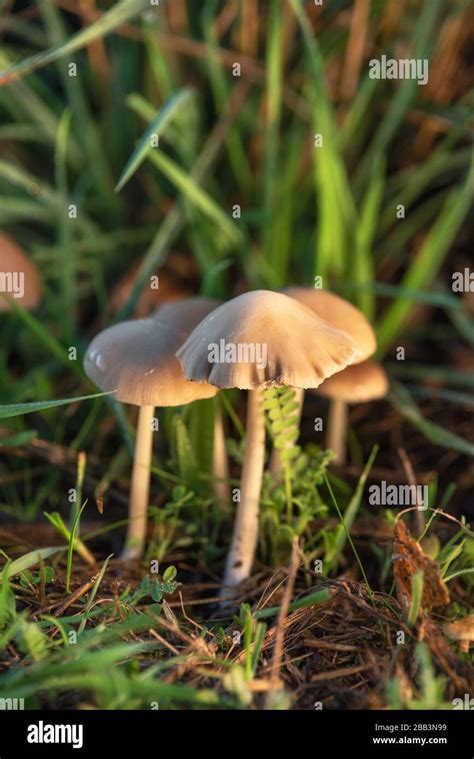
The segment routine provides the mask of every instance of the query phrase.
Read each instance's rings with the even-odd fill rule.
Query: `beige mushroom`
[[[199,384],[187,381],[174,354],[188,334],[152,318],[123,322],[106,329],[97,335],[89,345],[84,362],[84,368],[87,375],[102,391],[114,391],[118,401],[139,406],[139,411],[129,505],[129,517],[125,547],[122,555],[124,559],[137,558],[142,555],[145,543],[153,433],[153,419],[155,407],[176,406],[186,404],[198,399],[213,397],[217,392],[216,388],[206,383]]]
[[[335,462],[340,464],[345,461],[347,419],[347,405],[351,404],[368,402],[382,398],[387,394],[389,385],[386,373],[380,364],[367,361],[349,367],[325,380],[316,392],[331,400],[329,411],[327,445],[336,454]]]
[[[474,640],[474,613],[459,619],[448,623],[443,626],[444,631],[448,638],[459,643],[459,647],[461,652],[465,653],[469,652],[470,645]]]
[[[285,294],[310,309],[317,315],[335,327],[347,333],[357,344],[359,348],[359,353],[353,364],[365,361],[376,351],[376,338],[374,330],[362,312],[351,303],[339,296],[326,290],[309,287],[290,286],[282,289]],[[270,469],[274,477],[279,478],[281,473],[281,462],[278,450],[273,449]],[[301,390],[296,393],[295,399],[299,406],[299,415],[301,415],[305,392]],[[341,409],[333,409],[331,404],[330,411],[329,428],[331,428],[332,418],[337,418],[337,412]]]
[[[42,291],[41,281],[37,267],[34,263],[12,238],[0,231],[0,312],[10,310],[11,306],[8,298],[2,296],[5,292],[17,303],[26,309],[31,310],[37,307],[41,299]],[[12,292],[12,286],[17,289]]]
[[[225,586],[236,586],[249,576],[254,557],[258,534],[258,514],[265,453],[265,428],[261,391],[266,387],[286,385],[297,388],[318,387],[324,379],[348,365],[357,355],[357,346],[349,336],[328,324],[299,303],[283,294],[260,290],[242,294],[216,309],[197,326],[177,353],[186,377],[198,382],[207,381],[221,388],[239,388],[248,390],[246,446],[241,481],[241,498],[238,505],[231,546],[227,559],[224,581]]]
[[[320,317],[335,327],[347,333],[359,345],[358,363],[367,360],[376,351],[376,338],[375,333],[370,323],[362,312],[351,303],[339,296],[326,290],[309,287],[290,286],[282,290],[286,295],[297,300],[301,304],[309,308]]]

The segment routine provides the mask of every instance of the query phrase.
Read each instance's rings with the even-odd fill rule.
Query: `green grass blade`
[[[71,112],[66,109],[60,121],[58,129],[55,153],[55,165],[56,185],[61,197],[61,203],[58,218],[59,248],[61,257],[60,269],[61,277],[61,287],[62,313],[64,321],[66,335],[72,339],[74,328],[75,300],[75,265],[74,256],[71,249],[72,233],[72,226],[66,211],[67,205],[68,189],[66,163],[66,158],[68,139],[71,123]]]
[[[301,608],[305,608],[329,601],[332,596],[331,592],[329,588],[324,588],[322,589],[296,600],[290,603],[289,608],[289,612],[297,610]],[[255,619],[265,619],[276,615],[280,612],[280,607],[268,607],[255,611]]]
[[[111,395],[111,393],[98,393],[96,394],[86,395],[73,398],[68,398],[56,400],[42,401],[4,405],[0,405],[0,419],[11,418],[34,412],[47,410],[53,408],[78,402],[98,398],[104,396]]]
[[[420,611],[423,593],[424,581],[424,575],[423,571],[416,571],[412,578],[411,589],[412,594],[411,599],[410,606],[407,617],[407,623],[410,628],[414,626],[418,617]]]
[[[34,550],[25,554],[19,558],[11,562],[7,567],[0,575],[0,583],[7,577],[12,577],[40,563],[45,559],[61,551],[66,550],[67,546],[60,547],[56,546]]]
[[[190,88],[185,88],[178,91],[167,100],[159,111],[155,116],[134,150],[123,171],[119,179],[115,188],[115,192],[119,192],[124,187],[146,158],[152,149],[151,140],[152,137],[161,135],[183,105],[194,95],[194,91]],[[137,96],[132,95],[127,100],[128,104],[135,110],[138,110]]]
[[[87,503],[87,500],[77,512],[70,530],[68,547],[67,558],[66,585],[66,592],[70,593],[70,584],[72,572],[72,562],[74,549],[77,547],[77,540],[76,535],[78,534],[80,519]]]
[[[228,239],[234,243],[241,243],[241,233],[239,229],[231,220],[229,215],[224,212],[221,208],[202,188],[198,183],[193,180],[191,176],[184,171],[171,159],[163,153],[158,152],[154,152],[148,155],[151,161],[176,187],[190,202],[212,221],[215,222],[216,226]]]
[[[150,6],[149,0],[122,0],[101,16],[101,18],[74,35],[66,41],[47,50],[39,53],[11,66],[5,70],[0,72],[0,85],[8,84],[29,73],[74,53],[97,39],[101,39]]]
[[[266,63],[267,100],[264,173],[263,202],[264,219],[263,236],[263,248],[268,261],[272,264],[275,239],[275,228],[274,224],[277,208],[279,187],[278,176],[279,131],[281,115],[282,97],[282,70],[283,48],[282,7],[280,0],[271,0],[269,10],[268,33]]]

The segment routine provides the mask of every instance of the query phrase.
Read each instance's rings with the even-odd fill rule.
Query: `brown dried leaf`
[[[428,609],[438,606],[449,604],[450,600],[448,590],[441,575],[439,567],[436,562],[429,558],[425,553],[419,543],[414,540],[404,522],[400,518],[396,523],[394,530],[394,576],[398,599],[402,607],[407,611],[410,606],[413,574],[422,570],[424,577],[424,583],[422,601],[422,607]]]

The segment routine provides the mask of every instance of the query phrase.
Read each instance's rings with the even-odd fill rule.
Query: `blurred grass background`
[[[29,572],[28,546],[51,545],[51,534],[36,522],[44,509],[68,511],[67,491],[74,486],[88,498],[88,536],[112,532],[103,554],[117,549],[112,530],[126,513],[132,410],[101,398],[51,408],[53,399],[77,397],[93,392],[82,371],[82,355],[91,337],[112,321],[148,312],[165,300],[198,293],[227,298],[251,288],[313,283],[316,276],[360,306],[378,328],[379,352],[392,376],[391,402],[353,409],[348,480],[355,481],[369,459],[358,489],[331,472],[331,486],[351,528],[360,508],[362,526],[356,536],[370,582],[385,592],[375,600],[367,586],[374,612],[360,628],[360,582],[355,626],[347,628],[347,608],[337,598],[330,615],[336,630],[363,649],[370,628],[371,662],[377,648],[377,676],[367,697],[366,686],[354,688],[366,708],[450,708],[425,648],[407,648],[407,673],[420,666],[422,685],[406,696],[396,677],[381,672],[388,641],[375,635],[383,612],[386,629],[389,598],[392,513],[369,516],[369,531],[364,534],[363,485],[377,453],[378,478],[401,475],[397,448],[405,449],[420,481],[430,485],[430,501],[442,509],[453,503],[468,516],[474,502],[473,293],[453,296],[450,274],[472,264],[472,46],[473,6],[463,0],[327,0],[320,6],[309,0],[177,0],[108,2],[60,0],[31,3],[0,0],[0,229],[16,240],[39,266],[45,292],[38,310],[0,314],[0,511],[3,547],[22,564],[10,588],[4,577],[0,602],[0,649],[6,649],[2,688],[32,705],[87,704],[107,708],[150,708],[150,702],[176,706],[245,708],[259,700],[249,685],[262,674],[262,650],[269,657],[264,625],[248,606],[241,606],[242,656],[223,628],[191,624],[179,639],[183,657],[176,656],[177,627],[172,627],[171,648],[148,632],[166,623],[155,608],[166,589],[153,585],[152,605],[142,603],[150,594],[150,578],[111,574],[104,562],[94,589],[71,608],[63,608],[65,567],[58,563]],[[165,413],[156,445],[151,514],[154,527],[151,555],[178,563],[179,577],[205,595],[226,549],[218,540],[231,521],[214,509],[201,477],[209,471],[212,410],[204,401],[183,412]],[[263,485],[260,560],[274,568],[286,565],[294,532],[306,540],[301,592],[308,590],[314,556],[323,557],[331,577],[352,569],[343,553],[345,533],[322,483],[327,457],[315,452],[296,473],[299,520],[291,529],[267,480]],[[465,614],[472,582],[472,539],[444,527],[445,545],[436,548],[442,573],[461,574],[450,613]],[[370,79],[369,60],[382,56],[429,58],[429,84]],[[233,462],[240,463],[242,396],[222,394]],[[212,674],[182,676],[183,658],[203,666],[192,638],[195,626]],[[319,688],[330,708],[352,708],[339,681]],[[77,588],[90,580],[90,568],[77,561],[65,584]],[[305,442],[315,439],[311,419],[321,410],[310,396],[302,433]],[[318,607],[312,596],[300,627],[319,629]],[[92,521],[96,503],[106,498],[104,516]],[[55,618],[39,614],[47,599],[53,603]],[[298,703],[313,709],[314,687]],[[151,291],[148,278],[158,273],[161,289]],[[290,660],[306,659],[307,652],[295,646]],[[68,646],[68,634],[79,629],[79,645]],[[407,360],[397,361],[397,348],[404,347]],[[45,401],[26,410],[15,404]],[[159,148],[149,146],[151,136],[159,135]],[[10,526],[13,519],[36,524]],[[16,612],[12,588],[21,603]],[[100,605],[93,606],[100,585]]]

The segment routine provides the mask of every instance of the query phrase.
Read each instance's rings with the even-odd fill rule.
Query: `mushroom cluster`
[[[356,308],[341,298],[325,291],[293,287],[281,292],[260,290],[244,293],[225,303],[205,298],[189,298],[164,304],[152,317],[124,322],[104,330],[90,343],[85,360],[85,372],[102,390],[114,392],[119,401],[140,406],[130,496],[128,529],[123,557],[141,557],[145,544],[152,444],[152,424],[155,406],[178,406],[200,398],[213,398],[221,389],[234,388],[247,391],[246,439],[240,489],[230,549],[226,561],[223,587],[231,590],[249,576],[257,547],[260,497],[265,461],[265,421],[262,395],[265,388],[286,386],[295,390],[300,411],[305,389],[315,390],[331,399],[329,442],[341,459],[343,454],[345,421],[344,405],[382,396],[386,391],[387,382],[382,369],[366,361],[376,348],[375,335],[368,321]],[[229,503],[227,458],[221,414],[215,413],[213,492],[222,505]],[[279,462],[274,450],[271,468],[277,473]]]

